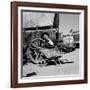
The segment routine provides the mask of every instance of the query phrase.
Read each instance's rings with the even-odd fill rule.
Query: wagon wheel
[[[37,48],[41,48],[42,46],[43,43],[44,45],[44,40],[43,40],[40,38],[35,38],[37,39],[33,39],[31,43],[31,45]]]
[[[33,40],[32,39],[30,50],[31,57],[33,62],[37,64],[39,64],[42,60],[43,59],[42,54],[44,53],[40,52],[40,48],[42,48],[42,44],[44,44],[44,41],[42,39],[38,38],[37,38]]]

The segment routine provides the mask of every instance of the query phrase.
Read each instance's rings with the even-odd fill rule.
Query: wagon
[[[61,52],[58,46],[56,44],[54,48],[46,48],[44,45],[45,42],[43,42],[45,41],[40,38],[37,38],[33,40],[32,41],[29,48],[30,50],[29,54],[30,58],[30,61],[35,64],[37,64],[41,66],[46,66],[50,64],[51,63],[55,64],[56,65],[62,63],[63,64],[67,63],[71,63],[73,62],[66,59],[64,59],[62,60],[61,58],[63,54],[62,50]]]

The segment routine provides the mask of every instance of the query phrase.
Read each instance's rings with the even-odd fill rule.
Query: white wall
[[[62,34],[66,34],[70,33],[71,28],[73,31],[79,31],[79,14],[60,14],[59,19],[60,22],[59,27],[59,31],[62,32],[64,33]]]
[[[0,3],[0,90],[7,90],[11,89],[10,86],[10,1],[12,0],[1,0]],[[45,89],[50,90],[50,89],[55,90],[61,90],[59,89],[66,90],[79,90],[77,89],[84,90],[90,90],[89,87],[90,89],[90,79],[89,77],[89,82],[88,84],[68,85],[56,86],[50,87],[52,86],[46,87],[41,87],[29,88],[25,89],[27,88],[20,89],[20,88],[16,90],[30,90],[28,89],[35,90],[47,90]],[[40,2],[41,1],[41,2],[54,3],[58,3],[71,4],[75,4],[88,5],[89,7],[89,12],[88,16],[90,16],[90,0],[30,0],[31,1],[35,2],[36,1]],[[88,25],[89,27],[88,26],[89,39],[90,37],[90,26]],[[90,17],[88,17],[88,23],[90,23]],[[90,46],[90,39],[88,42],[88,46]],[[87,71],[89,71],[88,73],[89,75],[87,76],[90,76],[90,70]],[[90,47],[88,49],[89,51],[88,52],[90,53]],[[88,61],[88,64],[90,64],[90,61]],[[90,68],[90,65],[88,65],[88,68]],[[90,55],[88,58],[90,59]],[[28,0],[26,0],[28,1],[30,1]]]

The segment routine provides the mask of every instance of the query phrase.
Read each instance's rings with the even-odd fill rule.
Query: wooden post
[[[56,27],[57,32],[56,33],[56,38],[58,41],[59,37],[59,13],[55,13],[55,15],[53,25],[55,29]]]

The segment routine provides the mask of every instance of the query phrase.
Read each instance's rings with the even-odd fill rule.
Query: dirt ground
[[[78,74],[79,72],[79,49],[77,49],[74,51],[66,54],[62,54],[64,55],[60,58],[63,59],[68,59],[70,61],[74,61],[74,63],[69,63],[63,64],[53,65],[40,67],[39,65],[34,65],[36,64],[29,63],[23,66],[23,76],[25,76],[30,73],[35,72],[36,74],[37,75],[32,75],[32,77],[35,76],[46,76],[59,75],[63,75]]]

